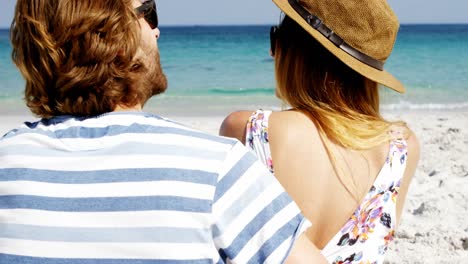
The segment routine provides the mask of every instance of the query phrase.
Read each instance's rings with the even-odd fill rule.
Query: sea
[[[285,106],[276,99],[274,89],[275,85],[273,60],[269,55],[269,25],[259,26],[191,26],[161,27],[161,35],[158,41],[162,66],[169,82],[169,86],[167,92],[150,100],[146,107],[152,112],[194,115],[219,113],[223,114],[238,109],[268,108],[279,109]],[[383,87],[381,95],[382,109],[402,111],[411,110],[468,110],[468,25],[402,25],[392,54],[384,67],[401,81],[408,90],[403,95]],[[23,96],[24,82],[20,74],[11,61],[11,49],[8,30],[0,30],[0,115],[24,110]]]

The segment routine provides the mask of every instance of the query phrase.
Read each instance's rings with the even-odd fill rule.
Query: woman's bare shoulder
[[[311,141],[311,140],[315,142],[320,139],[317,128],[311,118],[305,114],[301,112],[295,111],[283,111],[279,112],[274,112],[270,115],[269,124],[269,132],[270,138],[273,142],[275,139],[279,139],[280,143],[294,145],[303,145],[307,141]]]
[[[328,163],[328,156],[321,137],[313,121],[305,114],[294,111],[274,112],[270,117],[269,124],[269,141],[275,166],[275,170],[281,165],[277,163],[287,164],[288,168],[294,171],[304,171],[305,174],[309,173],[306,168],[312,168],[316,169],[321,166]],[[305,166],[305,164],[311,165],[315,166]],[[292,169],[295,165],[297,167]]]

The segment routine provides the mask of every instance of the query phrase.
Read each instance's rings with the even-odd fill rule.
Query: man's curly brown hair
[[[146,67],[135,58],[140,41],[137,18],[130,0],[18,0],[10,32],[13,49],[12,58],[26,80],[25,97],[26,103],[33,113],[44,118],[61,115],[90,116],[112,111],[119,105],[131,107],[144,102],[151,96],[151,92],[139,90],[142,72],[147,71]]]

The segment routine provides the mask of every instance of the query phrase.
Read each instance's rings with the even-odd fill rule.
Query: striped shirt
[[[271,174],[253,155],[237,141],[200,132],[160,117],[140,112],[110,113],[91,118],[58,117],[24,125],[8,133],[0,139],[0,263],[85,264],[208,263],[280,263],[285,260],[295,240],[310,224],[300,213],[298,208]]]

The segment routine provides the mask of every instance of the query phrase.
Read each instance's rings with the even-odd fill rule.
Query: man
[[[14,61],[26,80],[25,99],[32,112],[42,118],[40,122],[28,123],[6,134],[0,141],[0,263],[226,263],[280,263],[284,261],[309,263],[323,261],[318,251],[302,234],[309,224],[279,184],[255,158],[237,141],[209,135],[195,131],[163,118],[142,112],[142,107],[151,96],[164,92],[168,84],[160,66],[157,40],[160,34],[154,0],[143,3],[136,0],[18,0],[11,30]]]

